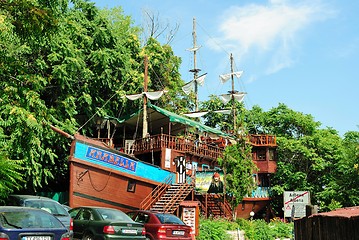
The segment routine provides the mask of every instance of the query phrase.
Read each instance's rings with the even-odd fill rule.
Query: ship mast
[[[198,76],[198,72],[202,70],[198,69],[197,70],[196,63],[197,65],[196,60],[197,44],[196,39],[197,41],[196,30],[196,20],[197,19],[193,18],[193,30],[192,34],[193,38],[193,46],[194,52],[193,50],[194,58],[194,68],[189,71],[194,73],[194,79],[196,80]],[[195,111],[197,111],[199,110],[198,95],[198,85],[197,81],[195,81],[194,82],[195,102]]]
[[[148,131],[147,112],[147,97],[144,93],[143,100],[143,127],[142,136],[144,139],[147,135]],[[147,92],[148,88],[148,61],[147,54],[144,59],[144,92]]]
[[[231,89],[230,93],[232,97],[231,102],[232,100],[232,105],[233,121],[233,125],[234,133],[236,133],[236,111],[235,100],[234,95],[236,92],[234,88],[234,77],[233,72],[234,74],[233,65],[233,56],[231,52],[230,57],[231,73],[231,79],[232,91]]]

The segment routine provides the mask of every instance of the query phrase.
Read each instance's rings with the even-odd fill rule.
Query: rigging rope
[[[78,132],[90,121],[94,118],[97,113],[98,115],[99,110],[95,112],[96,113],[92,115],[80,128],[78,128],[76,132]],[[116,95],[118,94],[116,93],[112,95],[105,103],[100,109],[101,109]]]

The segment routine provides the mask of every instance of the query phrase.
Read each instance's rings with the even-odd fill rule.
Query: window
[[[135,180],[131,180],[131,178],[128,182],[127,191],[130,192],[135,192],[136,187],[136,183]]]
[[[209,169],[209,165],[205,164],[202,164],[202,170],[204,170]]]
[[[275,160],[275,150],[274,149],[270,149],[269,152],[269,160]]]

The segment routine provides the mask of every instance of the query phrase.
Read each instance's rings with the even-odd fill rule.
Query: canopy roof
[[[196,129],[201,132],[205,132],[213,136],[213,135],[218,136],[229,137],[231,136],[219,130],[205,125],[201,123],[169,111],[148,103],[147,106],[148,132],[152,135],[163,133],[167,133],[171,135],[175,135],[179,133],[184,132],[187,128],[192,127]],[[119,119],[115,118],[120,126],[126,126],[126,131],[135,131],[138,135],[142,135],[143,117],[143,109],[141,109],[134,113]]]

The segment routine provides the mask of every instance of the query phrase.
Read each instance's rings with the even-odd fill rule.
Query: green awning
[[[192,127],[196,129],[201,132],[204,132],[218,136],[230,137],[230,135],[223,132],[219,130],[205,125],[201,123],[188,118],[169,111],[154,105],[148,103],[147,113],[148,131],[151,134],[167,133],[170,132],[174,135],[180,132],[185,130],[189,127]],[[126,126],[126,129],[130,128],[134,131],[142,132],[142,121],[143,117],[142,114],[143,110],[141,108],[140,110],[132,114],[119,119],[113,118],[111,119],[116,119],[120,126]]]

